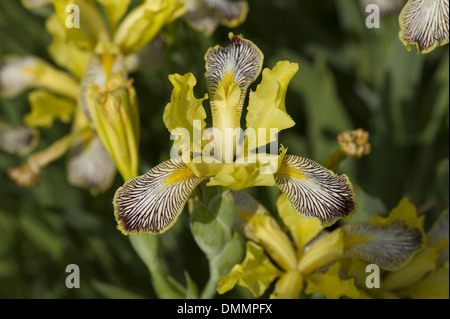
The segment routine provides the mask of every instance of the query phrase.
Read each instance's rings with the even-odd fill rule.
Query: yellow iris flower
[[[28,89],[36,89],[29,94],[31,112],[25,116],[24,121],[29,127],[50,127],[56,118],[68,124],[73,118],[72,132],[59,140],[47,149],[32,155],[23,166],[10,169],[9,174],[21,186],[35,186],[39,181],[40,170],[46,165],[69,151],[68,178],[75,185],[86,187],[95,192],[103,191],[111,185],[117,168],[125,180],[137,175],[138,169],[139,123],[136,96],[132,83],[128,78],[128,67],[135,68],[135,62],[131,67],[129,61],[134,61],[134,55],[152,40],[164,26],[182,15],[186,11],[181,0],[145,1],[126,14],[131,0],[108,1],[98,0],[99,7],[96,2],[85,0],[54,0],[52,1],[23,1],[25,6],[31,8],[51,3],[56,11],[46,20],[46,28],[54,39],[48,48],[51,57],[58,66],[67,69],[70,73],[58,69],[41,59],[31,56],[21,58],[15,57],[6,57],[0,65],[0,91],[3,96],[12,97]],[[78,18],[80,27],[68,27],[66,23],[72,23]]]
[[[354,196],[352,186],[346,175],[339,176],[311,160],[295,155],[287,155],[285,147],[281,147],[281,153],[270,154],[254,152],[261,147],[276,142],[276,133],[296,124],[286,111],[285,98],[288,84],[298,69],[298,64],[285,61],[278,62],[273,69],[263,69],[261,82],[254,91],[250,92],[246,118],[246,135],[240,131],[241,116],[249,85],[259,76],[262,68],[263,56],[260,50],[250,41],[230,33],[231,44],[225,48],[218,46],[209,49],[205,56],[206,64],[206,78],[208,93],[197,99],[192,92],[197,80],[192,74],[168,76],[174,87],[170,101],[165,108],[164,123],[175,138],[173,150],[175,157],[158,165],[143,175],[129,180],[117,190],[114,200],[115,214],[119,229],[125,234],[136,234],[141,232],[162,233],[174,223],[194,189],[203,181],[209,180],[207,186],[220,185],[236,190],[254,186],[277,186],[289,199],[298,213],[304,216],[318,218],[323,225],[330,225],[340,218],[348,218],[355,210]],[[209,97],[212,117],[212,128],[206,129],[206,112],[201,104]]]
[[[245,222],[243,228],[244,234],[251,240],[247,242],[247,252],[243,261],[233,267],[229,274],[219,279],[217,291],[222,294],[239,285],[248,288],[256,298],[261,296],[273,281],[277,280],[270,298],[299,298],[306,284],[304,292],[307,296],[317,291],[328,298],[339,298],[343,296],[360,299],[361,293],[355,284],[355,278],[341,276],[341,259],[359,259],[361,264],[374,263],[384,269],[399,269],[423,246],[423,235],[419,226],[398,219],[393,215],[384,223],[376,221],[369,223],[348,223],[330,232],[325,231],[318,219],[299,216],[285,195],[280,195],[277,204],[278,213],[289,233],[290,237],[269,213],[254,199],[245,193],[235,193],[235,200],[238,214]]]

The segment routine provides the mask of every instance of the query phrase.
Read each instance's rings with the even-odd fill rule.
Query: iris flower
[[[413,45],[417,46],[418,53],[424,54],[432,51],[437,47],[447,44],[449,41],[449,0],[409,0],[403,8],[400,14],[399,19],[400,30],[399,35],[400,39],[409,51]]]
[[[41,169],[52,161],[69,151],[68,170],[68,178],[73,184],[89,188],[94,192],[103,191],[109,187],[116,173],[116,167],[125,179],[137,175],[138,165],[139,124],[136,97],[132,83],[128,78],[128,61],[135,61],[136,52],[145,47],[158,33],[162,27],[182,15],[185,10],[182,2],[177,0],[162,1],[146,1],[134,8],[125,16],[131,1],[98,1],[99,7],[94,1],[80,0],[55,0],[53,1],[22,1],[27,7],[32,8],[52,3],[55,11],[46,21],[46,28],[53,37],[49,52],[55,63],[70,72],[65,72],[38,58],[31,56],[21,57],[7,56],[0,66],[0,90],[3,96],[12,97],[29,89],[35,89],[28,95],[32,111],[24,117],[25,124],[31,127],[51,127],[55,118],[67,123],[72,122],[72,130],[70,134],[57,141],[47,149],[34,154],[22,166],[9,169],[9,175],[22,186],[34,186],[38,183]],[[81,28],[68,28],[66,24],[69,14],[66,10],[70,4],[79,6]],[[132,68],[136,68],[136,63],[132,63]],[[100,6],[104,12],[99,11]]]
[[[277,278],[271,298],[299,298],[306,283],[305,295],[309,295],[317,291],[328,298],[339,298],[343,296],[360,299],[361,295],[355,284],[354,278],[345,278],[340,275],[341,265],[338,261],[343,259],[356,258],[364,264],[373,263],[384,269],[397,269],[404,265],[423,245],[423,235],[418,225],[406,223],[392,214],[388,220],[374,220],[370,223],[348,223],[330,232],[324,230],[318,219],[299,216],[285,195],[281,194],[277,201],[277,209],[284,226],[280,226],[264,207],[246,193],[234,193],[238,216],[244,221],[243,231],[248,238],[246,255],[243,261],[233,267],[229,274],[219,280],[217,290],[221,295],[237,285],[248,288],[255,297],[260,297]]]
[[[261,82],[254,91],[250,92],[246,118],[247,132],[259,132],[254,134],[239,135],[241,117],[248,87],[260,74],[263,62],[263,56],[260,50],[250,41],[230,33],[231,44],[225,48],[218,46],[209,49],[206,54],[206,78],[208,94],[197,99],[192,92],[197,80],[191,73],[183,75],[175,74],[168,76],[174,87],[170,101],[165,108],[164,123],[175,139],[174,146],[176,156],[181,150],[181,155],[163,162],[141,176],[130,179],[117,191],[113,202],[119,229],[125,234],[136,234],[141,232],[162,233],[176,221],[190,195],[201,182],[209,180],[207,186],[218,185],[238,190],[254,186],[276,186],[289,198],[299,215],[319,218],[323,225],[330,225],[340,218],[348,218],[355,210],[354,196],[351,183],[345,175],[339,176],[308,158],[286,154],[286,149],[282,146],[280,154],[254,153],[255,150],[276,141],[276,133],[296,124],[286,111],[285,98],[288,84],[298,69],[298,64],[285,61],[278,62],[273,69],[263,69]],[[212,128],[206,129],[206,113],[202,104],[209,96],[212,118]],[[195,138],[196,134],[203,137],[201,141]],[[238,134],[226,134],[227,130]],[[187,136],[179,132],[188,132]]]

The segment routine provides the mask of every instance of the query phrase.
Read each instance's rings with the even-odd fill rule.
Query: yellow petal
[[[241,137],[240,124],[240,115],[237,109],[241,93],[239,86],[233,82],[229,84],[219,81],[217,89],[215,93],[214,101],[211,100],[212,112],[212,117],[214,130],[214,155],[219,161],[231,163],[235,156],[237,146]]]
[[[249,187],[258,186],[271,186],[275,185],[273,174],[261,173],[268,169],[269,169],[270,163],[262,164],[258,162],[256,163],[229,163],[221,164],[220,168],[209,181],[207,185],[210,186],[215,186],[217,185],[230,187],[234,190],[241,190]]]
[[[276,137],[270,134],[269,129],[276,129],[277,133],[285,129],[292,127],[295,123],[286,111],[285,98],[288,84],[298,70],[298,64],[286,61],[279,62],[272,70],[264,69],[262,73],[262,81],[257,87],[256,91],[250,92],[249,99],[248,112],[246,118],[246,124],[247,128],[254,128],[256,132],[259,129],[266,129],[266,135],[264,139],[253,140],[251,136],[248,142],[249,147],[256,149],[268,143],[275,141]]]
[[[432,51],[437,47],[447,44],[449,41],[449,4],[448,0],[409,0],[404,7],[399,17],[400,30],[399,35],[400,39],[409,51],[414,44],[417,46],[418,52],[424,54]]]
[[[297,299],[300,297],[300,293],[303,287],[303,279],[301,275],[298,271],[292,270],[282,274],[276,283],[273,293],[270,296],[271,299]]]
[[[409,297],[415,299],[449,299],[449,273],[448,262],[447,265],[439,268],[433,271],[426,276],[421,280],[415,284],[405,289],[403,289],[397,292],[398,295],[403,296]]]
[[[76,98],[78,93],[78,85],[69,74],[55,68],[46,62],[34,56],[28,56],[20,58],[16,56],[6,56],[0,64],[0,93],[5,96],[10,97],[16,96],[25,90],[31,88],[44,88],[50,90],[55,93],[72,98]]]
[[[306,244],[318,234],[323,228],[319,220],[312,218],[306,218],[299,216],[288,199],[284,194],[281,194],[278,199],[276,204],[278,212],[283,222],[288,228],[292,236],[296,243],[297,247],[297,252],[299,258]]]
[[[137,234],[143,232],[148,232],[156,234],[164,232],[173,225],[183,209],[186,202],[193,191],[205,178],[197,177],[189,167],[180,160],[168,160],[156,166],[145,174],[128,180],[124,185],[117,190],[114,199],[115,214],[119,229],[125,234]]]
[[[200,126],[195,128],[199,130],[199,137],[201,140],[201,135],[206,126],[205,120],[206,116],[206,112],[202,104],[205,99],[207,99],[206,93],[203,98],[196,98],[194,95],[193,90],[196,83],[196,79],[192,73],[188,73],[184,75],[173,74],[168,77],[173,86],[173,89],[170,103],[167,104],[165,108],[163,117],[164,123],[169,132],[174,133],[174,130],[181,128],[186,129],[189,134],[189,150],[194,151],[192,147],[194,147],[196,152],[198,152],[200,146],[194,138],[194,121],[199,121]],[[181,139],[177,138],[174,142],[175,143]]]
[[[98,1],[102,6],[108,18],[109,24],[113,34],[119,21],[126,12],[131,1],[132,0],[98,0]]]
[[[326,298],[331,299],[337,299],[343,296],[346,296],[352,298],[359,298],[360,294],[358,290],[354,284],[354,279],[344,280],[339,277],[340,263],[336,263],[328,269],[326,273],[317,273],[306,277],[307,286],[306,290],[306,294],[310,294],[314,292],[318,292],[325,296]]]
[[[263,248],[253,242],[249,241],[246,246],[246,255],[244,261],[240,264],[235,265],[232,269],[229,274],[219,279],[217,291],[220,295],[232,289],[236,285],[242,286],[248,288],[256,298],[257,297],[261,296],[269,286],[274,279],[279,276],[282,272],[274,266],[272,264],[268,257],[264,253]]]
[[[383,281],[383,289],[392,291],[398,289],[405,287],[414,283],[418,281],[424,277],[428,272],[433,271],[436,267],[436,260],[438,255],[435,249],[430,247],[426,247],[422,251],[415,255],[413,259],[405,266],[399,270],[388,273],[385,277]]]
[[[59,119],[65,123],[67,123],[71,120],[73,111],[76,109],[77,105],[75,101],[60,97],[45,90],[35,90],[28,95],[29,102],[31,107],[31,112],[25,115],[24,121],[28,126],[35,127],[51,127],[55,119]]]
[[[320,219],[323,226],[329,226],[341,218],[347,219],[353,214],[356,209],[356,205],[354,201],[354,195],[352,186],[346,175],[339,176],[311,160],[299,156],[291,155],[286,155],[275,175],[275,181],[277,186],[286,196],[291,202],[293,206],[300,215],[306,217],[314,217]]]
[[[128,13],[119,25],[113,40],[114,44],[119,47],[124,55],[137,51],[144,46],[158,34],[162,27],[184,14],[185,8],[181,0],[146,0],[145,2]]]
[[[68,70],[78,78],[80,79],[83,75],[91,55],[91,51],[93,48],[90,43],[86,44],[85,48],[81,48],[74,42],[69,40],[67,33],[69,29],[60,23],[56,14],[52,14],[46,21],[46,28],[53,38],[52,42],[48,48],[49,53],[56,64]]]
[[[339,229],[319,237],[318,239],[313,241],[310,245],[306,246],[303,252],[303,255],[298,264],[299,271],[304,274],[309,274],[319,268],[335,261],[343,255],[344,251],[344,244],[343,233]]]
[[[282,231],[275,219],[269,215],[252,215],[245,217],[247,224],[244,230],[246,236],[260,244],[271,258],[283,269],[287,271],[292,270],[296,270],[297,264],[296,254],[293,246],[289,238],[286,233]]]
[[[70,18],[69,14],[74,14],[79,13],[80,24],[80,28],[74,27],[70,28],[66,28],[67,36],[67,40],[76,43],[80,48],[84,48],[87,42],[92,40],[94,43],[98,41],[109,41],[109,33],[103,19],[94,2],[87,0],[53,0],[53,5],[61,26],[66,27],[66,22]],[[78,7],[78,11],[66,12],[67,8],[71,9],[70,5],[75,5]],[[88,30],[89,36],[86,35],[84,30]]]
[[[371,224],[380,225],[387,225],[391,224],[396,221],[400,220],[406,223],[411,229],[416,227],[423,230],[423,226],[424,216],[418,216],[416,208],[407,198],[403,198],[395,208],[391,211],[387,217],[383,217],[378,215],[372,215],[370,222]]]

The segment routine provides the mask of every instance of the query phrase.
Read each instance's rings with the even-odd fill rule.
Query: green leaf
[[[227,191],[228,192],[218,194],[212,198],[210,202],[205,205],[204,203],[198,202],[194,204],[194,208],[191,214],[191,232],[196,242],[203,252],[210,258],[217,255],[231,239],[232,236],[230,227],[232,226],[236,214],[235,210],[234,201],[231,192]]]

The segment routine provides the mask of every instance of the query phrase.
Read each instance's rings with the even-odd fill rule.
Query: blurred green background
[[[169,157],[171,141],[162,120],[163,110],[170,98],[172,87],[168,79],[168,74],[192,72],[198,80],[196,96],[202,96],[206,89],[204,78],[204,55],[207,49],[215,44],[228,45],[228,31],[243,35],[255,43],[265,55],[264,67],[272,68],[279,59],[299,63],[299,71],[290,84],[286,100],[287,111],[297,123],[295,127],[280,133],[280,143],[289,148],[289,153],[301,155],[322,163],[338,146],[336,136],[344,130],[362,128],[370,132],[371,154],[359,160],[346,158],[338,172],[348,174],[354,186],[359,210],[352,220],[365,220],[372,214],[386,214],[406,195],[426,217],[426,226],[449,205],[449,55],[448,44],[426,55],[417,55],[415,47],[408,53],[398,38],[398,13],[383,17],[380,29],[368,29],[365,25],[366,15],[356,0],[295,1],[291,0],[249,0],[249,15],[242,25],[232,30],[220,26],[210,39],[188,27],[184,21],[176,21],[165,29],[170,39],[160,67],[131,74],[137,90],[142,127],[140,148],[141,174]],[[33,189],[19,188],[6,174],[7,167],[22,164],[27,157],[17,157],[0,151],[0,298],[64,298],[155,297],[148,271],[131,246],[128,238],[116,230],[112,202],[115,190],[124,183],[118,174],[112,187],[103,194],[93,197],[89,191],[71,186],[67,181],[64,157],[47,166],[42,173],[41,185]],[[9,54],[33,54],[51,62],[47,49],[51,39],[43,24],[50,11],[45,9],[29,12],[21,6],[20,1],[0,1],[0,57]],[[207,281],[207,260],[195,244],[189,231],[189,216],[185,210],[173,228],[161,235],[162,253],[172,276],[184,283],[183,271],[187,270],[200,287]],[[29,108],[26,93],[12,99],[0,98],[0,118],[19,125]],[[42,130],[38,149],[43,149],[70,130],[70,125],[56,121],[52,128]],[[262,187],[248,190],[275,213],[275,200],[280,192],[275,188]],[[81,289],[66,289],[66,266],[73,263],[80,267]],[[247,295],[239,290],[224,296],[239,297]],[[250,88],[255,89],[260,77]]]

